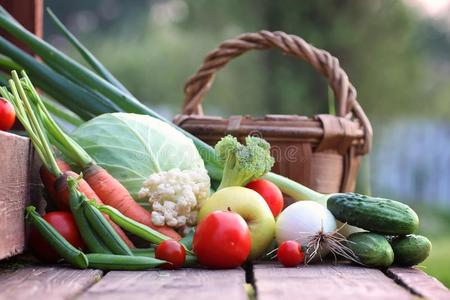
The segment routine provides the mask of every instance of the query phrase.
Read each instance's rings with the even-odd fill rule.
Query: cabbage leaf
[[[176,168],[183,170],[205,169],[203,161],[192,141],[181,133],[164,122],[149,116],[125,113],[112,113],[99,116],[85,123],[73,132],[72,136],[94,159],[98,164],[107,170],[126,187],[135,200],[139,200],[137,195],[144,182],[151,174]]]

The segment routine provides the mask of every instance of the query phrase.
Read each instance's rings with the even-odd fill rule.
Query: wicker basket
[[[185,83],[185,99],[182,114],[175,117],[174,122],[206,142],[213,145],[224,135],[229,134],[242,138],[248,135],[259,135],[272,144],[272,152],[276,160],[273,171],[286,176],[322,193],[346,192],[354,189],[361,156],[369,152],[372,138],[372,129],[369,121],[356,99],[356,90],[339,64],[338,60],[327,52],[309,44],[299,37],[281,32],[262,31],[257,33],[247,33],[222,43],[218,48],[207,55],[200,69]],[[284,52],[309,62],[320,74],[326,77],[335,97],[337,115],[320,114],[311,118],[295,115],[268,115],[264,117],[232,116],[228,119],[203,115],[201,101],[210,88],[216,73],[232,59],[250,50],[261,50],[279,47]]]

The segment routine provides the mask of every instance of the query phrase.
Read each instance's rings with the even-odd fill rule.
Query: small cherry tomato
[[[269,181],[264,179],[258,179],[252,181],[246,185],[246,187],[255,191],[261,195],[264,199],[268,205],[274,217],[277,217],[282,210],[284,206],[284,201],[282,193],[280,189],[276,185]]]
[[[283,242],[278,249],[277,256],[278,260],[286,267],[293,267],[297,266],[303,262],[304,262],[304,254],[302,251],[300,243],[291,240]]]
[[[156,249],[155,256],[158,259],[164,260],[170,262],[161,266],[161,268],[166,269],[177,269],[183,266],[186,256],[186,252],[184,247],[178,242],[174,240],[167,240],[160,243]]]
[[[5,131],[10,130],[12,127],[15,121],[16,116],[14,108],[6,99],[2,98],[0,98],[0,130]]]
[[[84,250],[84,243],[76,225],[74,218],[70,212],[56,211],[45,214],[43,218],[53,227],[70,243],[75,247],[81,250]],[[42,236],[36,228],[32,228],[30,236],[30,245],[34,255],[43,262],[54,263],[61,259],[61,258],[58,254]]]
[[[245,262],[250,253],[251,243],[250,231],[246,222],[239,214],[227,211],[215,211],[210,214],[198,224],[196,231],[193,238],[193,249],[197,257],[200,264],[212,268],[236,268]]]

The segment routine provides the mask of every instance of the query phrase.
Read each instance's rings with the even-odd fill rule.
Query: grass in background
[[[428,237],[432,243],[432,250],[429,258],[418,267],[430,275],[435,277],[445,285],[450,288],[450,210],[423,206],[413,206],[413,207],[419,215],[421,224],[418,233]]]

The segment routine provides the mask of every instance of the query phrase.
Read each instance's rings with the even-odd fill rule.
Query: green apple
[[[264,251],[274,239],[275,227],[275,220],[271,211],[265,200],[255,191],[247,188],[235,186],[237,187],[229,187],[221,189],[215,193],[203,203],[198,216],[198,222],[200,222],[211,212],[219,210],[225,211],[230,210],[240,215],[247,223],[250,231],[251,239],[251,250],[249,259],[255,259],[262,255]]]

